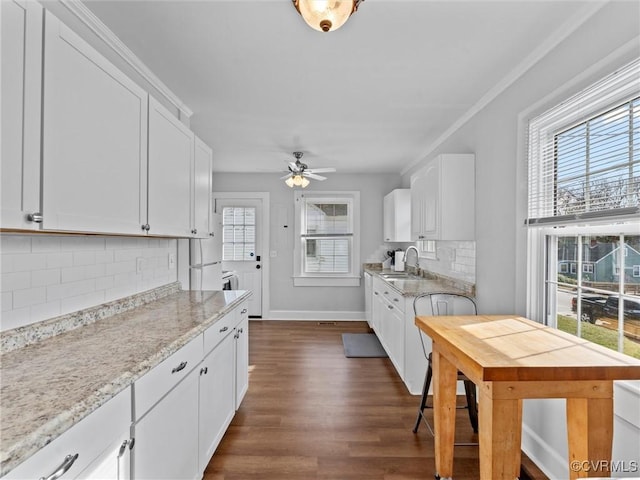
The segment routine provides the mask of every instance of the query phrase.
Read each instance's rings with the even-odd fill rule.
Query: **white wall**
[[[270,259],[270,306],[272,312],[288,312],[303,318],[317,316],[314,312],[325,312],[329,310],[339,315],[343,311],[348,319],[355,315],[363,319],[364,307],[364,283],[359,287],[294,287],[292,277],[293,267],[294,215],[294,190],[286,186],[280,178],[281,174],[250,174],[214,173],[213,186],[214,192],[247,192],[268,191],[270,195],[270,250],[276,252],[277,256]],[[377,251],[382,243],[383,235],[382,220],[383,197],[400,184],[400,174],[348,174],[339,172],[327,175],[328,179],[322,182],[313,181],[306,191],[320,190],[345,191],[360,190],[361,218],[361,260],[367,259]]]
[[[176,253],[176,240],[162,239],[121,237],[1,234],[0,238],[1,304],[0,330],[4,331],[128,296],[177,281],[176,267],[169,268],[168,255]],[[141,269],[137,271],[137,258],[141,259]]]
[[[409,175],[439,153],[476,153],[476,280],[478,307],[481,312],[526,314],[527,273],[526,268],[526,234],[523,224],[526,213],[526,159],[524,130],[527,120],[560,102],[640,55],[640,2],[609,2],[581,25],[567,24],[565,31],[568,36],[533,64],[521,69],[521,75],[494,99],[444,140],[426,157],[403,177],[403,185],[409,185]],[[564,401],[525,401],[523,448],[551,478],[568,478]],[[617,387],[614,453],[619,458],[636,459],[640,440],[640,419],[629,411],[640,404],[640,390]],[[585,2],[589,9],[598,5]]]

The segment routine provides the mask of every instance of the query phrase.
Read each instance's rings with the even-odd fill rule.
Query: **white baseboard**
[[[525,424],[522,425],[522,450],[543,472],[546,475],[550,478],[568,478],[568,471],[567,460],[555,450],[529,427]]]
[[[290,320],[313,321],[323,320],[340,321],[365,321],[365,311],[296,311],[282,310],[271,310],[268,317],[262,320]]]

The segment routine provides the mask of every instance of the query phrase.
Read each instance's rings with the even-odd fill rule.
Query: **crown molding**
[[[450,137],[461,128],[472,118],[513,84],[562,42],[577,30],[583,24],[609,2],[609,0],[595,0],[589,3],[579,12],[565,22],[530,54],[495,85],[428,147],[422,153],[417,159],[409,163],[401,170],[400,174],[405,175],[420,165],[428,155],[432,153]]]
[[[150,84],[172,104],[177,108],[181,117],[185,115],[188,119],[193,115],[193,111],[178,98],[146,65],[95,15],[79,0],[59,0],[60,4],[66,8],[73,14],[88,28],[96,35],[122,59],[130,66],[146,81]]]

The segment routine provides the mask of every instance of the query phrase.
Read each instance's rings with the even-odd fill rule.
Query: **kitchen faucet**
[[[415,268],[419,268],[419,252],[416,246],[410,245],[406,250],[404,254],[403,261],[406,265],[407,262],[408,254],[410,250],[414,250],[416,254],[416,261],[414,266]]]

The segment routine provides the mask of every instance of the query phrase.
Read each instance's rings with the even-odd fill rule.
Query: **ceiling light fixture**
[[[356,10],[363,0],[292,0],[294,6],[309,26],[319,31],[325,32],[334,31],[341,27]]]
[[[308,179],[301,175],[293,175],[288,177],[285,181],[285,182],[289,187],[293,188],[297,186],[304,188],[305,188],[311,183]]]

